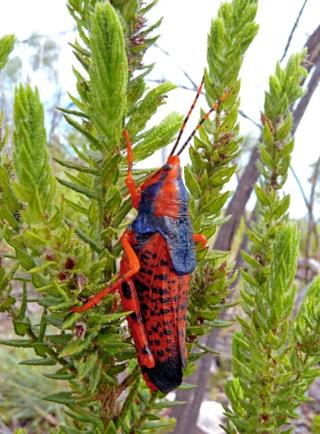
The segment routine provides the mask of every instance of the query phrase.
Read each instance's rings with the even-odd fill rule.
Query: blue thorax
[[[195,257],[193,237],[193,231],[188,210],[188,195],[180,173],[178,177],[175,181],[177,185],[179,208],[179,217],[177,218],[166,216],[154,216],[153,210],[157,195],[165,180],[167,173],[163,172],[158,182],[153,184],[145,189],[142,193],[137,217],[132,223],[131,227],[137,233],[137,239],[139,239],[139,235],[144,235],[151,234],[158,232],[164,237],[167,243],[174,269],[178,275],[189,274],[194,270],[196,264]]]

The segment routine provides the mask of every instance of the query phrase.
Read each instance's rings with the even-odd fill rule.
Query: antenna
[[[189,119],[192,112],[201,93],[204,82],[204,77],[203,75],[202,80],[197,90],[196,96],[181,126],[178,136],[171,152],[170,155],[171,156],[173,155],[180,141],[182,134]]]
[[[223,102],[230,92],[231,91],[226,91],[219,99],[216,103],[214,103],[208,112],[204,114],[198,124],[192,132],[177,154],[178,155],[180,155],[192,139],[196,133],[200,128],[204,122],[208,119],[210,115],[213,111],[217,111],[220,107],[221,103]]]

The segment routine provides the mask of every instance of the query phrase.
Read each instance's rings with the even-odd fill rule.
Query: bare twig
[[[309,204],[308,199],[305,192],[304,191],[302,184],[297,174],[291,164],[289,168],[297,184],[303,198],[305,205],[307,208],[308,209]]]
[[[163,79],[147,79],[147,81],[152,83],[161,84],[165,82],[167,80]],[[193,88],[183,85],[177,85],[177,87],[181,89],[190,91],[194,92],[197,91]]]
[[[308,52],[307,63],[303,66],[308,70],[319,60],[320,54],[320,24],[317,29],[309,37],[305,47],[307,48]]]
[[[193,80],[189,74],[182,68],[178,65],[176,65],[185,76],[192,85],[193,89],[193,90],[197,91],[198,87],[198,86]],[[169,52],[160,47],[158,44],[155,44],[155,47],[158,49],[168,57],[172,60],[172,58]]]
[[[282,56],[280,62],[282,62],[286,56],[292,40],[294,34],[299,24],[300,19],[302,15],[308,1],[309,0],[304,0],[303,4],[300,10],[292,29],[290,33],[288,38],[287,43]]]
[[[252,123],[260,130],[262,130],[262,128],[261,124],[260,124],[253,119],[251,117],[241,110],[239,110],[239,114],[244,118],[248,120]]]

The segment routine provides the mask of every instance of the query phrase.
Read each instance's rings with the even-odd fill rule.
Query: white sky
[[[164,19],[161,28],[161,37],[157,43],[170,54],[170,59],[157,49],[151,49],[147,58],[148,62],[156,62],[152,78],[156,79],[165,78],[179,85],[190,85],[180,69],[186,70],[195,82],[200,82],[206,59],[206,40],[212,18],[221,4],[221,0],[160,0],[150,16],[154,21],[163,15]],[[268,77],[274,70],[276,61],[281,57],[290,31],[304,0],[260,0],[257,20],[260,25],[260,31],[247,53],[241,74],[242,78],[241,105],[242,110],[258,121],[263,107],[264,92],[268,85]],[[0,34],[15,33],[20,41],[26,38],[33,32],[49,35],[54,35],[59,32],[72,29],[74,24],[69,15],[64,0],[0,0]],[[320,88],[319,86],[296,135],[296,143],[292,164],[304,186],[307,194],[309,190],[310,164],[320,156]],[[300,50],[307,38],[320,23],[320,0],[309,0],[290,47],[289,53]],[[59,37],[62,49],[59,65],[62,89],[74,91],[74,83],[71,68],[73,61],[70,48],[66,43],[74,38],[72,33]],[[162,116],[173,110],[185,114],[194,95],[191,91],[178,89],[170,93],[166,107],[159,110]],[[306,212],[302,198],[294,180],[290,176],[287,185],[287,191],[291,193],[291,216],[300,218]],[[243,134],[258,134],[256,128],[249,122],[241,119],[241,129]],[[31,81],[39,86],[43,100],[48,94],[39,81],[39,76],[31,77]],[[17,52],[21,53],[24,44],[20,44]]]

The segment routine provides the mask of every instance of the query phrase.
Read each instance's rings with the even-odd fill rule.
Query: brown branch
[[[314,230],[316,227],[313,210],[314,210],[314,205],[316,189],[317,182],[319,177],[320,169],[320,157],[315,164],[315,165],[311,179],[311,187],[310,198],[308,204],[308,227],[306,240],[305,247],[305,256],[306,264],[308,264],[310,256],[310,249],[311,243],[312,233],[315,234]],[[305,271],[305,278],[304,280],[307,284],[309,280],[309,268],[310,267],[306,266]]]
[[[220,229],[214,245],[214,249],[227,251],[230,250],[233,238],[239,226],[241,218],[245,211],[246,205],[257,181],[259,177],[259,173],[256,167],[259,155],[257,146],[252,150],[250,159],[242,175],[236,190],[226,210],[226,215],[230,215],[230,220]],[[197,372],[192,379],[197,386],[194,392],[189,391],[189,395],[182,398],[188,402],[179,412],[173,411],[173,416],[177,418],[177,424],[174,433],[179,434],[189,433],[194,434],[200,407],[205,393],[210,371],[210,365],[213,358],[208,354],[200,360]],[[309,38],[306,44],[309,52],[308,61],[305,65],[308,72],[316,65],[310,80],[306,93],[293,111],[293,136],[296,131],[309,103],[319,81],[320,73],[320,25]],[[220,329],[215,329],[211,335],[207,339],[206,345],[214,349]],[[178,390],[176,399],[180,401],[182,392]]]
[[[308,39],[307,43],[306,43],[305,47],[308,51],[308,55],[307,60],[308,64],[304,65],[307,70],[311,69],[312,65],[313,65],[318,62],[318,61],[320,57],[320,24],[318,27],[312,34]]]

